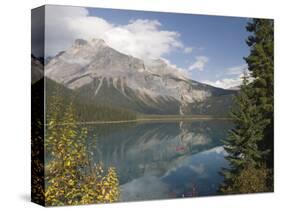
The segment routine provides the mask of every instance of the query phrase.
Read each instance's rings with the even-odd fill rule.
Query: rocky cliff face
[[[188,79],[183,72],[170,65],[161,59],[146,61],[121,53],[110,47],[102,40],[96,39],[89,41],[77,39],[70,48],[51,59],[46,66],[45,71],[45,75],[49,78],[75,91],[80,95],[100,104],[111,105],[122,107],[142,113],[155,114],[189,114],[195,103],[201,103],[213,97],[231,94],[234,92],[217,88]]]

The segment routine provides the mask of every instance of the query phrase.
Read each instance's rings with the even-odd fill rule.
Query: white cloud
[[[233,78],[225,78],[218,80],[213,81],[207,80],[206,80],[202,82],[216,87],[227,89],[236,87],[241,85],[242,81],[242,78],[243,74],[241,74]]]
[[[197,70],[202,71],[204,68],[206,64],[209,60],[209,58],[205,56],[197,56],[196,59],[196,61],[188,67],[189,72],[190,71]]]
[[[46,7],[46,56],[53,55],[68,48],[72,44],[75,39],[80,38],[88,40],[95,38],[102,38],[107,44],[121,52],[144,59],[150,58],[159,58],[164,55],[169,53],[173,50],[179,48],[184,48],[183,44],[178,40],[180,35],[178,32],[162,30],[161,25],[157,20],[142,20],[144,19],[131,20],[128,24],[122,25],[117,25],[110,23],[104,19],[93,16],[89,16],[89,13],[87,9],[79,7],[55,7],[50,5]]]
[[[224,73],[224,76],[228,76],[214,81],[209,80],[205,80],[202,82],[213,86],[222,88],[227,89],[236,87],[240,86],[242,82],[242,78],[245,72],[247,74],[249,73],[247,64],[245,64],[241,65],[232,67],[226,69]],[[251,79],[250,80],[251,82]]]
[[[189,77],[189,73],[190,74],[188,70],[180,67],[175,64],[171,63],[168,59],[162,58],[160,59],[164,61],[165,61],[166,64],[171,67],[177,70],[177,71],[181,71],[179,73],[183,74],[185,77]]]
[[[210,85],[211,85],[215,87],[223,88],[226,89],[238,86],[241,84],[241,80],[237,79],[229,78],[225,78],[223,79],[214,81],[206,80],[202,82]]]
[[[248,71],[248,65],[246,64],[241,65],[232,67],[231,67],[226,70],[226,74],[229,75],[239,75],[245,72],[247,73]]]
[[[192,52],[193,50],[193,48],[191,47],[185,47],[184,49],[184,53],[187,53],[188,54]]]

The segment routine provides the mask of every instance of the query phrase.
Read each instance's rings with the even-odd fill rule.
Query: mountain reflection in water
[[[89,131],[97,136],[97,142],[93,161],[101,161],[106,167],[113,166],[116,168],[121,186],[121,201],[128,201],[158,199],[181,197],[213,195],[217,193],[217,189],[223,178],[219,173],[222,167],[227,167],[227,163],[224,157],[226,153],[223,148],[222,140],[226,137],[228,130],[232,127],[232,123],[228,121],[214,120],[194,121],[182,122],[144,122],[140,123],[87,125]],[[89,137],[89,143],[93,140]]]

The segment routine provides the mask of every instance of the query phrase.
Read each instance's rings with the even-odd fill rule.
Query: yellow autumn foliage
[[[101,163],[92,164],[88,154],[87,141],[88,134],[87,129],[78,125],[75,116],[75,112],[71,104],[69,104],[62,114],[62,110],[59,103],[58,98],[54,96],[54,102],[53,107],[47,118],[46,133],[45,148],[51,156],[46,165],[45,170],[46,189],[45,192],[45,204],[49,206],[64,205],[89,204],[94,203],[105,203],[118,201],[119,197],[119,183],[116,171],[113,167],[105,171]]]

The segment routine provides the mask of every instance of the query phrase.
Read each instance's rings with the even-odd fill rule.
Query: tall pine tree
[[[263,118],[263,119],[269,121],[263,131],[264,136],[259,143],[259,148],[263,151],[268,150],[268,154],[263,158],[271,169],[273,166],[273,132],[274,124],[273,120],[274,90],[274,77],[273,73],[274,67],[274,24],[273,20],[267,19],[252,19],[254,20],[247,25],[247,30],[252,33],[246,41],[251,51],[249,56],[245,58],[251,75],[253,79],[252,85],[252,89],[253,93],[252,99],[255,105],[257,105],[259,112]]]
[[[225,149],[228,154],[227,158],[231,166],[223,172],[225,180],[220,189],[223,193],[246,193],[253,192],[272,191],[273,177],[272,178],[273,157],[273,85],[274,81],[273,76],[273,69],[274,59],[273,52],[274,38],[273,21],[266,19],[253,19],[246,27],[251,34],[246,41],[250,49],[250,55],[245,58],[248,65],[251,81],[249,83],[248,77],[244,76],[240,91],[236,98],[236,107],[232,114],[235,126],[230,132],[228,138],[225,142]],[[250,176],[246,173],[251,173]]]
[[[251,85],[250,87],[248,77],[245,73],[243,79],[243,84],[241,85],[239,94],[235,97],[236,107],[231,114],[234,121],[235,126],[229,133],[228,139],[225,140],[225,145],[224,147],[228,154],[226,158],[230,162],[230,167],[223,172],[225,180],[222,190],[229,189],[235,181],[235,178],[245,169],[250,166],[253,167],[257,167],[261,164],[262,156],[264,152],[260,151],[257,144],[263,137],[263,130],[266,122],[260,114],[259,114],[257,106],[251,101],[252,92]]]

